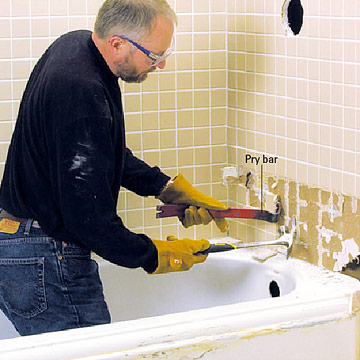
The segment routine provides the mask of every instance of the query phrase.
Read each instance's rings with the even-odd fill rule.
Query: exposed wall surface
[[[232,233],[237,233],[237,237],[244,241],[252,238],[259,240],[271,240],[279,236],[276,232],[280,225],[285,225],[292,229],[292,217],[296,218],[296,235],[291,255],[298,258],[308,261],[313,264],[335,271],[343,271],[348,264],[351,268],[348,272],[353,276],[360,277],[358,269],[360,250],[360,199],[355,197],[310,186],[296,181],[270,176],[263,176],[263,206],[266,211],[274,212],[276,201],[280,199],[282,209],[279,224],[274,224],[251,220],[237,220],[231,222]],[[237,199],[242,206],[261,208],[260,181],[258,177],[249,188],[241,184],[232,187],[231,193],[241,194]]]

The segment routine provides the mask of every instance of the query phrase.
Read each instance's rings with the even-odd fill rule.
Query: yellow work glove
[[[213,210],[225,210],[229,208],[226,205],[216,199],[206,195],[200,192],[187,181],[182,174],[179,174],[160,194],[157,198],[165,203],[172,204],[176,204],[191,205],[185,211],[184,215],[179,217],[180,220],[185,227],[201,224],[207,224],[213,219],[220,231],[225,232],[228,226],[226,219],[222,218],[213,218],[206,209]]]
[[[180,240],[173,236],[167,236],[168,241],[156,240],[152,240],[156,247],[158,252],[158,268],[151,274],[160,274],[164,273],[189,270],[194,264],[203,263],[206,259],[208,255],[193,255],[196,253],[207,249],[210,245],[209,241],[204,239],[202,240],[196,240],[184,239]]]

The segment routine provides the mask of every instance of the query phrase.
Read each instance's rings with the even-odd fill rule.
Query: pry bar
[[[278,223],[281,210],[280,201],[276,206],[276,212],[272,213],[266,210],[246,208],[230,207],[226,210],[208,210],[211,215],[215,218],[241,218],[261,220],[266,221],[272,223]],[[183,216],[186,209],[188,205],[166,204],[157,206],[157,211],[156,218],[163,218],[175,216]]]

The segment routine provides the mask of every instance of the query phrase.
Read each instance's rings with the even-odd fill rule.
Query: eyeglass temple
[[[143,47],[129,38],[123,35],[119,36],[120,37],[121,37],[126,40],[130,42],[133,45],[143,52],[147,55],[150,55],[151,53],[152,52],[148,50]]]

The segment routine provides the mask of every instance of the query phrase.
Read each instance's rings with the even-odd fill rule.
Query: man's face
[[[166,64],[166,59],[152,67],[152,60],[144,53],[128,42],[129,50],[128,52],[121,61],[114,61],[116,75],[126,82],[130,82],[141,83],[146,79],[149,73],[154,71],[158,68],[163,69]],[[172,22],[162,17],[158,17],[155,23],[154,28],[150,34],[146,38],[141,41],[141,45],[155,54],[163,54],[170,46],[174,30],[174,26]]]
[[[150,67],[146,70],[140,71],[136,65],[134,59],[133,52],[130,52],[130,54],[126,56],[122,62],[115,62],[116,68],[116,75],[126,82],[131,83],[140,83],[147,79],[148,73],[155,71],[157,67]]]

